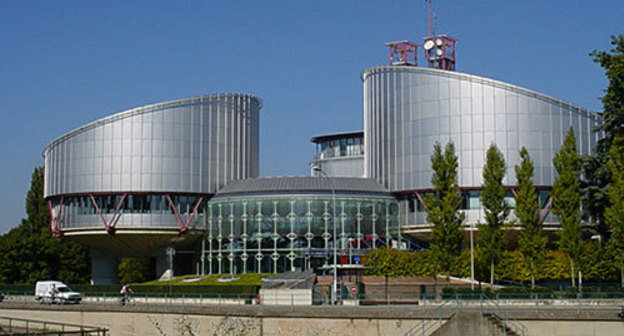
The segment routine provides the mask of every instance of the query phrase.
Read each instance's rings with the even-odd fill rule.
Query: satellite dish
[[[429,40],[425,42],[424,47],[425,50],[429,50],[433,48],[434,46],[434,42],[433,40]]]
[[[442,56],[443,52],[442,49],[436,49],[436,55],[438,56]]]
[[[442,46],[443,41],[441,40],[443,39],[437,38],[435,42],[437,46]]]

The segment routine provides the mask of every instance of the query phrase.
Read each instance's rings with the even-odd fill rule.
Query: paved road
[[[474,312],[503,310],[511,317],[516,319],[545,320],[621,320],[617,315],[621,312],[621,302],[615,301],[592,301],[582,302],[573,301],[541,303],[537,305],[533,302],[500,302],[498,308],[491,302],[486,303],[481,306],[479,302],[462,302],[458,305],[457,301],[448,301],[436,304],[429,302],[425,305],[371,306],[282,306],[239,304],[187,304],[152,302],[148,303],[140,301],[133,305],[120,306],[118,298],[95,302],[90,298],[78,305],[55,305],[40,304],[30,297],[9,298],[0,304],[0,316],[2,309],[24,309],[35,310],[40,309],[76,311],[121,311],[175,313],[213,315],[247,316],[266,317],[301,317],[305,316],[321,318],[389,318],[393,319],[402,318],[408,319],[421,318],[447,318],[457,311]]]

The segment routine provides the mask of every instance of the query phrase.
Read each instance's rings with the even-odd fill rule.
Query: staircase
[[[500,329],[506,336],[526,336],[527,332],[527,328],[520,322],[510,317],[508,313],[498,305],[498,303],[490,298],[486,294],[481,294],[480,303],[480,310],[481,314]]]
[[[523,336],[523,334],[520,334],[514,330],[508,327],[507,323],[504,322],[500,317],[493,313],[486,313],[482,315],[491,323],[494,324],[497,328],[501,330],[505,336]]]

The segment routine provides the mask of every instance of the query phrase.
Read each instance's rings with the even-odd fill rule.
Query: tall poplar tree
[[[624,136],[618,135],[613,142],[610,153],[610,159],[608,163],[608,167],[611,173],[611,181],[608,186],[608,195],[611,202],[610,206],[605,210],[605,217],[606,223],[612,227],[612,234],[609,242],[609,246],[613,252],[615,265],[620,269],[621,282],[621,286],[624,287]]]
[[[462,199],[458,189],[457,173],[458,163],[453,142],[448,142],[443,153],[439,142],[434,145],[434,152],[431,157],[431,162],[433,173],[431,181],[434,188],[434,193],[425,195],[424,201],[427,214],[427,221],[433,224],[432,233],[431,249],[440,269],[446,273],[447,279],[450,275],[450,271],[459,252],[461,246],[462,236],[461,225],[466,215],[457,211],[461,208]]]
[[[554,182],[551,194],[552,202],[552,212],[559,217],[559,222],[562,228],[560,235],[560,248],[568,255],[570,262],[572,286],[575,286],[575,263],[578,263],[581,245],[581,234],[580,230],[581,214],[580,185],[580,160],[576,148],[576,141],[573,128],[571,126],[560,150],[553,159],[553,163],[559,176]]]
[[[516,193],[516,202],[515,213],[523,229],[520,233],[518,244],[523,256],[523,260],[530,273],[532,288],[535,288],[535,280],[536,274],[543,262],[546,254],[546,246],[547,240],[543,233],[541,220],[539,210],[540,210],[538,196],[533,182],[534,172],[534,165],[526,148],[522,147],[519,153],[521,160],[520,164],[514,167],[518,185]]]
[[[601,100],[603,104],[602,123],[596,127],[595,131],[601,132],[603,136],[594,149],[595,155],[583,157],[583,179],[582,188],[583,202],[586,206],[590,218],[602,235],[606,235],[608,230],[604,222],[604,213],[609,204],[607,186],[611,180],[610,172],[607,166],[614,138],[619,135],[624,135],[624,35],[611,36],[613,49],[609,52],[594,50],[590,55],[604,70],[609,83]]]
[[[486,223],[479,225],[480,238],[479,236],[480,254],[483,261],[490,266],[490,283],[493,284],[495,269],[502,257],[505,247],[505,242],[502,229],[509,215],[510,209],[504,198],[506,190],[503,185],[503,181],[506,171],[505,160],[503,155],[495,144],[491,144],[486,153],[486,161],[483,171],[483,180],[481,196],[481,202],[484,208],[485,218]]]

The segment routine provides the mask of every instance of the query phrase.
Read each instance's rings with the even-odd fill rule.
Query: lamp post
[[[597,235],[593,235],[589,238],[593,240],[597,239],[599,242],[599,247],[601,244],[601,235],[599,234],[595,234]]]
[[[474,223],[470,223],[470,250],[471,270],[471,279],[470,277],[471,283],[471,290],[474,290],[474,284],[475,280],[474,271],[474,258],[473,239]]]
[[[332,209],[332,213],[333,221],[332,219],[333,229],[333,274],[331,294],[332,305],[337,305],[337,251],[336,228],[336,202],[335,189],[332,181],[328,174],[323,171],[321,166],[313,163],[312,170],[319,172],[322,176],[326,177],[329,182],[332,193],[332,202],[333,204]]]

